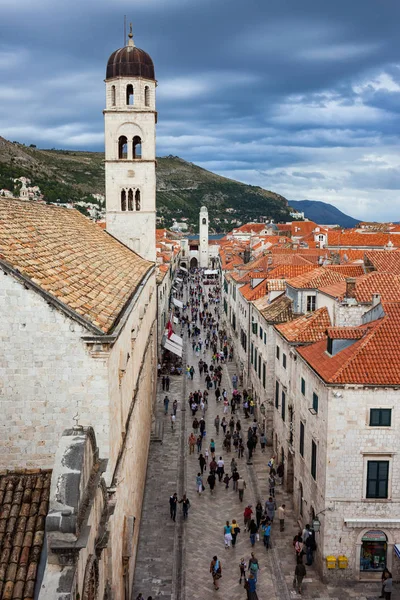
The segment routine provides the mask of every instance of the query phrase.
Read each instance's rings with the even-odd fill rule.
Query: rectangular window
[[[306,386],[304,378],[301,378],[301,392],[303,396],[305,396]]]
[[[224,289],[225,293],[228,293],[228,283],[226,279],[224,279]]]
[[[284,391],[282,389],[281,400],[282,404],[281,405],[281,412],[282,420],[285,421],[286,401],[286,395]]]
[[[266,365],[267,364],[263,363],[263,371],[262,380],[262,384],[265,390],[266,384]]]
[[[318,413],[318,395],[315,393],[313,393],[313,402],[312,406],[316,413]]]
[[[316,444],[312,439],[311,454],[311,474],[315,481],[316,479],[316,475],[317,455],[317,448]]]
[[[252,333],[256,335],[257,335],[257,330],[258,326],[256,322],[252,322]]]
[[[263,330],[261,326],[259,326],[259,336],[261,339],[262,341],[263,337]]]
[[[266,344],[267,340],[266,332],[264,332],[264,344]]]
[[[233,294],[233,299],[236,300],[236,286],[233,286],[233,292],[232,296]]]
[[[391,409],[370,409],[370,417],[369,426],[374,426],[391,427]]]
[[[254,345],[252,341],[251,343],[251,363],[253,366],[254,358]]]
[[[374,460],[372,461],[368,461],[367,472],[367,481],[366,498],[378,498],[383,499],[388,497],[388,485],[389,465],[389,461],[378,461]]]
[[[228,307],[227,302],[224,298],[224,311],[227,316],[228,313]]]
[[[234,313],[232,316],[232,324],[233,330],[236,330],[236,316]]]
[[[275,406],[278,410],[279,404],[279,383],[280,382],[276,381],[275,390]]]
[[[257,372],[258,355],[258,351],[257,348],[255,348],[254,353],[255,360],[254,361],[254,368]]]
[[[280,354],[280,350],[279,346],[276,346],[276,357],[279,362]]]
[[[282,360],[283,368],[287,369],[286,368],[286,362],[287,358],[285,353],[284,352],[282,356]]]
[[[316,296],[307,296],[307,312],[311,312],[315,311],[316,305]]]
[[[258,376],[261,380],[261,355],[260,353],[258,360]]]
[[[304,444],[305,428],[304,423],[300,421],[300,432],[299,447],[299,451],[301,456],[304,457]]]

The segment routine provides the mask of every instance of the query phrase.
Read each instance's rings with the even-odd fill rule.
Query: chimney
[[[380,304],[381,300],[380,294],[376,293],[375,292],[372,296],[372,306],[374,307]]]
[[[356,278],[352,277],[348,277],[347,279],[346,277],[346,298],[355,298],[356,292]]]

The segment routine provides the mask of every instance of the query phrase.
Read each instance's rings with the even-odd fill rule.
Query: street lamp
[[[266,410],[264,403],[261,403],[260,408],[260,410],[263,416],[265,416]]]
[[[318,518],[317,519],[318,515],[323,514],[327,511],[333,511],[333,509],[332,507],[328,507],[318,513],[317,513],[312,521],[312,530],[313,528],[314,532],[318,532],[320,531],[321,523],[319,519]]]

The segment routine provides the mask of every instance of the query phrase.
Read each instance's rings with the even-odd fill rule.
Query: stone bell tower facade
[[[155,230],[156,226],[156,174],[155,133],[157,117],[155,102],[156,83],[153,62],[149,55],[134,45],[132,31],[130,31],[128,45],[116,51],[110,56],[107,66],[106,81],[106,107],[104,111],[105,127],[106,222],[107,231],[144,258],[152,261],[156,260]]]
[[[209,258],[208,235],[209,225],[208,212],[207,208],[203,206],[200,210],[199,223],[199,266],[202,268],[208,268]]]

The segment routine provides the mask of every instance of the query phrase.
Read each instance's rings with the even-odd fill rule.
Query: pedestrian
[[[196,478],[196,486],[198,494],[201,495],[201,494],[203,490],[203,483],[201,475],[201,473],[199,472]]]
[[[306,549],[306,562],[307,566],[311,566],[313,562],[313,554],[316,549],[315,535],[313,530],[307,538],[305,543]]]
[[[214,471],[210,471],[209,476],[208,474],[207,482],[210,488],[210,493],[212,494],[214,490],[216,481],[216,479]]]
[[[275,516],[276,504],[275,499],[274,501],[272,497],[269,497],[265,504],[265,510],[266,514],[271,522],[272,523],[273,521]]]
[[[176,417],[177,410],[177,407],[178,403],[176,399],[173,402],[173,413]]]
[[[226,520],[226,524],[224,527],[224,537],[225,549],[227,549],[230,547],[232,540],[232,530],[228,520],[227,522]]]
[[[165,380],[166,390],[168,393],[170,386],[170,380],[169,375],[167,375]]]
[[[169,400],[168,396],[166,395],[164,399],[164,414],[166,415],[168,414],[168,410]]]
[[[268,481],[269,485],[269,494],[273,499],[275,496],[275,477],[271,474],[270,473]]]
[[[203,438],[201,434],[199,434],[196,440],[197,448],[197,452],[200,453],[202,448],[202,444]]]
[[[278,465],[278,466],[276,471],[278,479],[278,483],[281,485],[283,483],[284,471],[284,466],[282,462]]]
[[[233,489],[236,493],[238,490],[238,481],[240,477],[240,476],[237,470],[235,470],[232,475],[233,485]]]
[[[252,573],[250,573],[248,579],[245,580],[245,587],[247,594],[247,600],[258,600],[258,596],[256,591],[257,581],[256,576]]]
[[[382,573],[381,578],[381,596],[380,594],[379,598],[384,598],[384,589],[385,581],[389,575],[390,574],[389,570],[385,567]]]
[[[208,464],[209,454],[208,450],[207,449],[206,447],[204,455],[205,457],[206,465]]]
[[[244,447],[242,438],[239,439],[238,450],[238,458],[243,458],[244,452]]]
[[[224,478],[223,481],[225,484],[225,489],[228,489],[229,487],[229,482],[231,478],[228,474],[229,473],[226,473]]]
[[[246,580],[246,574],[247,564],[244,558],[242,556],[240,563],[239,562],[240,576],[239,582],[241,585],[242,579],[243,578],[245,582]]]
[[[240,532],[240,528],[237,523],[235,519],[232,519],[231,529],[232,537],[232,547],[235,547],[236,543],[237,536]]]
[[[252,547],[254,547],[256,540],[258,529],[256,522],[255,523],[254,519],[251,519],[248,525],[248,530],[250,534],[250,540]]]
[[[218,461],[217,462],[217,473],[219,482],[221,482],[224,474],[224,462],[221,456],[220,456]]]
[[[266,436],[264,432],[263,431],[260,437],[260,441],[261,449],[262,453],[265,453],[266,443],[267,445],[267,440]]]
[[[304,552],[303,548],[304,548],[303,540],[302,539],[301,534],[298,534],[295,541],[294,547],[297,561],[303,557]]]
[[[252,516],[253,513],[251,504],[250,506],[249,504],[245,509],[243,515],[244,519],[244,523],[245,531],[247,531],[249,523],[250,523]]]
[[[218,556],[214,555],[210,565],[210,573],[212,574],[213,584],[215,589],[217,590],[219,589],[218,580],[221,578],[222,574],[221,561],[216,557]]]
[[[257,503],[255,510],[256,512],[256,518],[257,526],[259,529],[263,512],[263,508],[261,503],[260,500]]]
[[[193,364],[190,368],[189,373],[190,371],[190,379],[193,380],[193,375],[194,377],[195,370],[193,366]]]
[[[165,391],[166,383],[166,379],[164,375],[162,378],[162,390]]]
[[[181,500],[179,500],[179,503],[182,503],[183,517],[185,520],[188,516],[188,511],[190,507],[190,502],[186,494],[183,494],[183,496]]]
[[[196,417],[195,417],[192,423],[192,427],[194,431],[194,432],[197,436],[199,425],[199,423]]]
[[[243,477],[239,477],[238,481],[237,482],[237,487],[239,494],[239,499],[241,502],[243,501],[244,491],[246,487],[246,483]]]
[[[391,600],[391,597],[393,586],[392,574],[389,571],[385,580],[383,588],[385,600]]]
[[[210,450],[212,458],[214,458],[215,452],[215,442],[212,437],[212,439],[210,441]]]
[[[170,496],[169,502],[170,506],[170,516],[173,521],[177,520],[176,519],[176,515],[177,501],[178,503],[177,497],[177,493],[174,493],[174,494]]]
[[[282,504],[277,510],[277,518],[279,519],[280,527],[280,531],[283,532],[284,530],[285,510],[285,504]]]
[[[271,525],[269,521],[265,521],[263,525],[262,524],[263,536],[263,542],[266,549],[267,550],[269,549],[270,545]]]
[[[176,416],[173,412],[171,415],[171,428],[173,431],[175,427],[176,417]]]
[[[194,452],[196,442],[196,438],[193,432],[192,432],[189,437],[188,439],[189,449],[189,454],[195,453]]]
[[[233,476],[234,471],[238,470],[237,469],[237,464],[234,457],[233,457],[230,464],[231,473]]]
[[[249,560],[249,573],[253,575],[256,581],[257,581],[258,574],[259,570],[259,565],[258,560],[253,552],[251,553],[251,557]]]
[[[219,415],[217,415],[214,421],[214,423],[217,435],[219,435],[220,420]]]
[[[199,461],[201,473],[202,476],[206,463],[206,461],[202,453],[201,453],[198,459]]]
[[[302,584],[303,580],[306,575],[306,569],[304,564],[303,563],[301,558],[300,557],[297,561],[293,582],[293,586],[301,596],[302,592]]]
[[[227,423],[225,416],[222,418],[221,425],[222,428],[225,436],[226,433]]]

